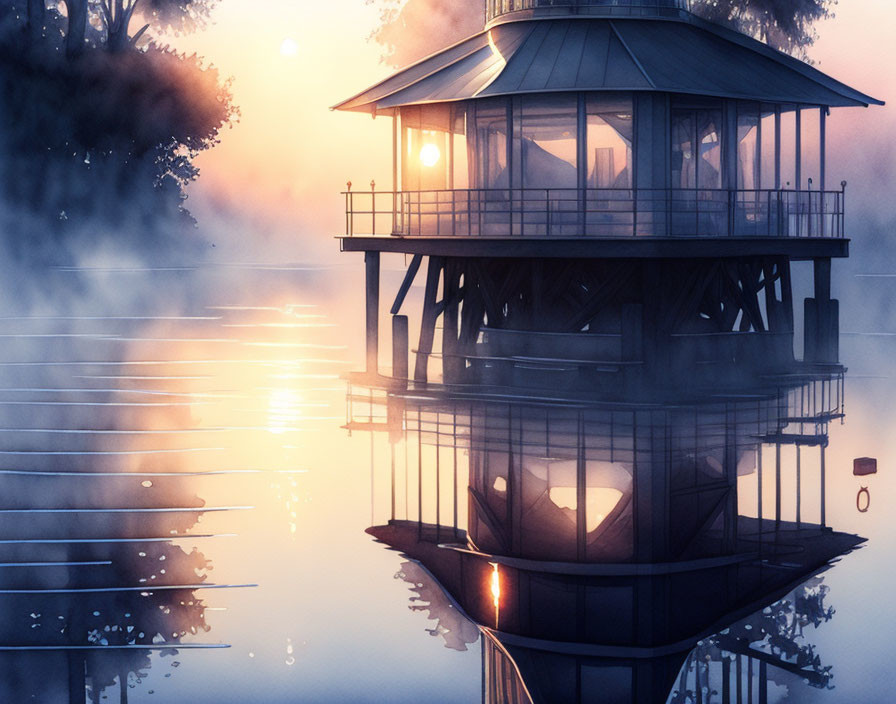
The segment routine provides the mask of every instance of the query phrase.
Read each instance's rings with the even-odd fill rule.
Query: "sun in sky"
[[[288,37],[281,42],[280,51],[281,55],[285,57],[293,57],[297,55],[299,47],[298,43],[294,38]]]

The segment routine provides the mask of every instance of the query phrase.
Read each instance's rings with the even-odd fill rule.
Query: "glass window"
[[[761,111],[761,140],[760,187],[764,189],[776,189],[776,129],[775,106],[771,105],[763,105]]]
[[[722,187],[722,143],[721,134],[722,116],[721,103],[717,101],[702,101],[689,104],[685,100],[673,105],[671,117],[671,162],[672,184],[673,188],[690,189],[718,189]]]
[[[521,101],[520,142],[520,161],[521,185],[525,188],[578,188],[577,149],[578,104],[576,95],[563,96],[547,95],[543,96],[524,96]]]
[[[631,98],[615,98],[611,96],[595,96],[589,98],[586,106],[587,120],[586,151],[588,160],[587,169],[587,188],[608,188],[628,189],[632,187],[632,172],[633,114]]]
[[[450,117],[451,113],[449,105],[433,105],[429,106],[401,108],[402,146],[402,189],[407,191],[440,190],[448,188],[451,167],[449,153]]]
[[[738,107],[737,164],[737,188],[741,190],[759,190],[761,181],[760,124],[761,115],[758,104],[741,103]]]
[[[818,190],[821,186],[821,117],[819,108],[804,108],[801,113],[801,131],[802,135],[801,146],[801,179],[800,190],[808,189],[810,178],[812,183],[812,190]]]
[[[721,129],[722,117],[720,109],[697,110],[698,141],[700,146],[700,158],[698,162],[697,180],[698,188],[703,189],[717,189],[722,187],[722,168],[721,159],[722,155],[721,136]]]
[[[468,147],[466,134],[467,128],[467,111],[465,105],[458,105],[453,108],[452,132],[451,139],[452,139],[451,152],[453,167],[451,188],[460,189],[469,188],[471,183],[470,164],[468,157]]]
[[[796,114],[792,106],[788,107],[782,107],[781,122],[781,181],[780,188],[787,190],[793,190],[797,188],[796,177]]]
[[[476,179],[475,187],[489,189],[504,189],[510,186],[508,166],[508,114],[506,100],[498,100],[476,101],[473,111],[475,128],[474,139],[468,141],[468,147],[473,157],[472,162],[477,165],[475,171]]]
[[[672,179],[672,188],[691,189],[696,188],[696,161],[695,154],[696,126],[694,112],[689,110],[673,110],[672,115],[671,141],[672,145],[671,163]]]

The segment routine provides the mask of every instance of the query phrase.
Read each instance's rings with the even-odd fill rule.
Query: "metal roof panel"
[[[570,23],[565,41],[548,81],[550,85],[562,88],[575,89],[578,74],[586,46],[587,34],[587,25],[580,23]]]
[[[549,88],[551,75],[556,65],[567,37],[570,24],[569,20],[549,23],[549,32],[540,45],[538,52],[520,84],[519,89],[523,91],[539,91]]]
[[[828,106],[866,105],[879,102],[805,64],[748,37],[698,19],[580,18],[521,21],[498,25],[402,71],[340,105],[338,109],[374,111],[427,102],[448,102],[482,96],[537,92],[625,90],[665,92]]]
[[[586,46],[579,66],[576,85],[577,89],[585,89],[594,85],[604,86],[605,84],[609,53],[609,41],[611,30],[609,23],[587,23],[587,29]]]
[[[510,93],[518,91],[532,64],[537,60],[541,48],[551,28],[545,23],[533,23],[530,33],[526,36],[525,40],[513,54],[508,57],[507,64],[501,75],[490,87],[489,93]],[[497,31],[501,27],[497,27],[492,31]]]

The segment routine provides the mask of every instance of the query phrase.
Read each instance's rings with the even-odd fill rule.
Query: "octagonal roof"
[[[576,91],[651,91],[831,107],[864,106],[883,103],[830,77],[807,64],[744,35],[686,14],[675,18],[640,18],[574,17],[523,20],[499,24],[408,67],[333,109],[392,113],[397,107],[506,95]]]

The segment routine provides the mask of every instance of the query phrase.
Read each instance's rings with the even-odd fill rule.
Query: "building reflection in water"
[[[833,366],[784,377],[746,377],[736,389],[667,391],[664,399],[601,400],[598,394],[549,393],[518,385],[498,397],[493,389],[430,384],[405,391],[394,386],[351,393],[352,429],[382,430],[389,435],[389,461],[373,468],[376,487],[372,536],[410,558],[399,573],[416,591],[412,608],[430,611],[430,634],[443,636],[451,648],[462,649],[475,640],[465,619],[474,622],[482,633],[484,700],[490,702],[638,702],[767,702],[770,680],[827,687],[832,675],[801,637],[803,627],[830,619],[825,587],[814,577],[863,540],[826,527],[823,478],[829,424],[843,416],[843,369]]]

